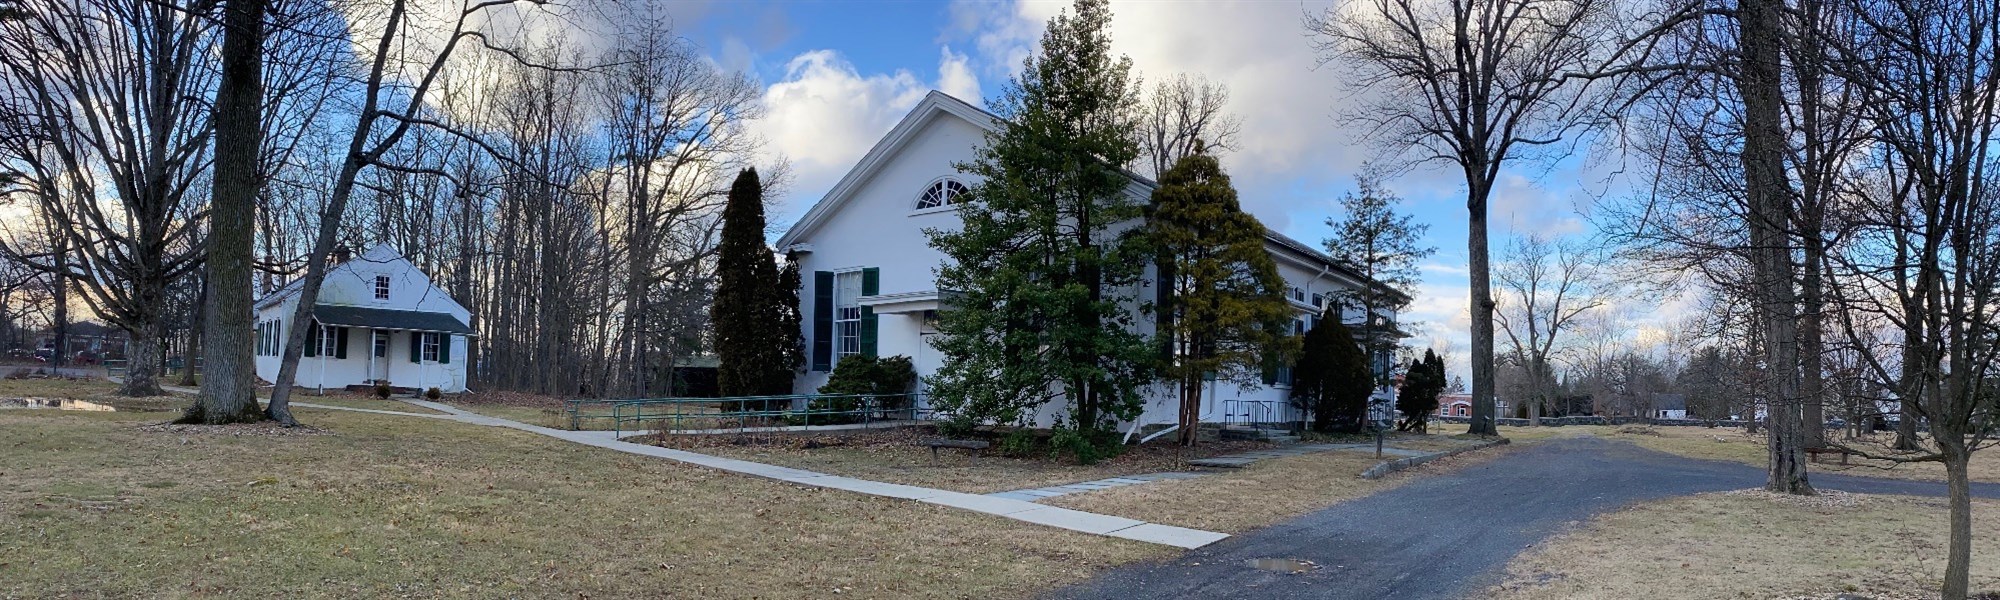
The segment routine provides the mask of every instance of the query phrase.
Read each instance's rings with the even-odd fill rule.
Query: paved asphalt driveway
[[[1736,463],[1696,460],[1643,449],[1629,443],[1586,437],[1548,441],[1518,449],[1510,456],[1424,479],[1213,544],[1164,562],[1132,564],[1051,596],[1058,598],[1221,598],[1456,599],[1500,582],[1502,567],[1521,551],[1571,523],[1636,502],[1697,493],[1761,487],[1766,477],[1761,469]],[[1944,484],[1814,473],[1810,477],[1816,488],[1878,494],[1944,495]],[[1304,559],[1320,568],[1295,575],[1252,567],[1250,562],[1261,559]],[[1975,484],[1974,495],[2000,499],[2000,484]]]

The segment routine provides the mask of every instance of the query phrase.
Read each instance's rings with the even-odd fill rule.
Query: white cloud
[[[954,53],[948,45],[940,50],[942,55],[939,70],[938,89],[955,97],[976,104],[982,104],[983,95],[978,77],[974,73],[967,55]]]
[[[1358,142],[1359,135],[1336,121],[1338,108],[1355,100],[1334,73],[1319,70],[1301,19],[1309,11],[1322,11],[1327,2],[1310,0],[1304,4],[1284,2],[1199,3],[1160,2],[1112,4],[1114,49],[1130,57],[1146,81],[1156,81],[1180,73],[1203,76],[1228,87],[1231,94],[1230,111],[1242,118],[1241,147],[1223,158],[1243,193],[1245,206],[1272,227],[1290,230],[1288,213],[1297,209],[1284,193],[1301,178],[1317,184],[1344,185],[1369,156],[1369,148]],[[1022,60],[1035,50],[1047,20],[1071,4],[1065,1],[978,2],[959,0],[951,6],[952,24],[942,40],[969,42],[982,73],[997,78],[1016,73]]]
[[[793,178],[790,197],[780,200],[781,205],[800,214],[844,175],[869,148],[934,87],[978,104],[980,91],[977,79],[971,76],[968,57],[943,49],[937,81],[928,82],[905,70],[888,73],[863,74],[833,50],[811,50],[789,60],[782,80],[767,86],[761,102],[765,114],[753,123],[755,132],[767,141],[767,148],[790,159]]]

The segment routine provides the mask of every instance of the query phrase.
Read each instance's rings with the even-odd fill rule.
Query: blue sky
[[[995,96],[1040,36],[1043,23],[1068,2],[1012,1],[1005,2],[797,1],[673,5],[683,33],[725,67],[747,71],[766,85],[765,116],[757,126],[768,143],[766,150],[791,160],[796,180],[772,219],[782,225],[798,217],[927,91],[936,88],[972,101]],[[1307,12],[1325,9],[1322,0],[1263,2],[1114,2],[1113,42],[1148,80],[1186,72],[1226,84],[1232,92],[1231,111],[1245,120],[1241,148],[1224,157],[1246,207],[1273,229],[1315,243],[1330,234],[1325,220],[1338,214],[1337,198],[1349,191],[1363,164],[1385,158],[1337,118],[1357,100],[1334,68],[1319,68],[1300,20]],[[1425,264],[1418,298],[1405,320],[1422,321],[1424,334],[1411,344],[1449,347],[1461,365],[1466,351],[1466,222],[1461,174],[1443,166],[1413,169],[1388,185],[1406,200],[1404,210],[1431,227],[1425,242],[1438,250]],[[1551,165],[1524,164],[1504,174],[1492,201],[1493,249],[1497,257],[1513,232],[1570,235],[1588,234],[1587,208],[1605,192],[1581,157]]]

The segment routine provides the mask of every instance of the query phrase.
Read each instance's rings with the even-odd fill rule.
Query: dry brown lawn
[[[1189,470],[1188,460],[1272,447],[1263,442],[1209,442],[1189,451],[1162,439],[1146,445],[1128,447],[1119,455],[1088,466],[1048,456],[1010,457],[997,454],[998,443],[984,452],[947,448],[935,453],[919,443],[924,439],[939,437],[932,427],[918,426],[895,429],[860,431],[834,431],[806,434],[736,436],[667,436],[660,444],[716,455],[866,479],[972,493],[987,493],[1066,484],[1127,475]]]
[[[1108,566],[1170,555],[1166,547],[1075,533],[919,503],[799,487],[571,444],[523,432],[416,418],[321,410],[300,415],[317,433],[269,435],[271,428],[228,429],[258,436],[144,431],[168,414],[0,409],[0,597],[362,597],[541,598],[710,597],[1023,598],[1080,580]]]
[[[1381,461],[1370,452],[1332,451],[1256,462],[1244,468],[1193,479],[1162,481],[1048,498],[1041,503],[1198,529],[1237,533],[1268,526],[1292,517],[1397,486],[1414,478],[1433,475],[1500,455],[1509,450],[1504,446],[1439,460],[1376,480],[1361,479],[1358,474]]]
[[[1801,500],[1753,490],[1699,495],[1644,504],[1600,517],[1545,542],[1516,558],[1508,567],[1508,582],[1488,591],[1492,600],[1615,599],[1827,598],[1850,592],[1877,598],[1934,598],[1937,582],[1943,571],[1946,509],[1943,499],[1833,494]],[[1975,499],[1973,589],[2000,592],[2000,502]]]
[[[344,392],[330,392],[325,395],[315,395],[308,393],[294,394],[291,401],[352,408],[423,414],[442,414],[440,412],[398,400],[377,398],[369,394]],[[268,396],[268,390],[259,393],[264,396]]]

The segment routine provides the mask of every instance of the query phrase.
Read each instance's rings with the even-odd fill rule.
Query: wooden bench
[[[989,447],[990,443],[988,441],[934,438],[925,440],[921,444],[928,446],[933,452],[934,457],[938,457],[939,448],[957,448],[975,450],[982,450]]]
[[[1813,462],[1817,461],[1819,456],[1826,454],[1833,454],[1839,456],[1841,465],[1848,465],[1848,457],[1850,453],[1844,449],[1830,446],[1824,447],[1809,447],[1805,449],[1809,462]]]

